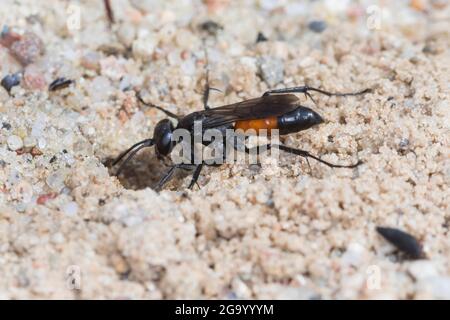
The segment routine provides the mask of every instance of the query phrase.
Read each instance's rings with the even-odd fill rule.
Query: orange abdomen
[[[234,128],[235,130],[240,129],[244,131],[245,132],[250,129],[256,130],[256,134],[260,134],[260,130],[265,129],[266,129],[268,134],[270,135],[272,129],[278,129],[278,122],[277,117],[268,117],[270,118],[258,119],[248,120],[238,121],[235,123]]]

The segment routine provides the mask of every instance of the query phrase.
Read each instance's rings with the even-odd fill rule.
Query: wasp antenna
[[[121,158],[127,154],[130,150],[132,150],[129,155],[123,162],[119,168],[116,173],[116,176],[119,176],[125,166],[137,153],[139,151],[144,148],[148,147],[154,144],[153,140],[152,139],[148,139],[150,140],[147,143],[143,143],[139,145],[140,146],[135,149],[130,149],[126,150],[129,151],[124,153],[126,154],[121,155]]]
[[[206,42],[207,41],[203,40],[204,51],[205,59],[205,85],[203,95],[203,105],[205,110],[211,109],[210,108],[208,105],[209,95],[211,89],[209,85],[209,65],[208,52],[206,46]]]
[[[141,145],[152,146],[154,143],[153,139],[146,139],[136,143],[129,148],[123,152],[116,158],[112,164],[112,166],[114,166],[118,163],[131,151],[135,148]]]
[[[159,106],[149,103],[148,103],[143,100],[141,95],[140,92],[137,92],[136,95],[137,99],[143,104],[146,106],[155,108],[165,113],[166,115],[175,119],[178,120],[180,119],[180,116],[177,115]]]
[[[115,20],[114,18],[114,14],[110,3],[110,0],[104,0],[104,4],[108,20],[110,25],[114,24]]]

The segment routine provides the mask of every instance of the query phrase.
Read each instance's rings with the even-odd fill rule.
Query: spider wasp
[[[209,93],[211,89],[208,83],[208,72],[207,72],[205,89],[203,97],[203,104],[204,110],[194,112],[184,116],[177,115],[161,107],[145,102],[138,92],[137,96],[138,100],[145,105],[159,110],[177,121],[176,125],[169,119],[160,120],[154,128],[153,137],[138,142],[120,154],[112,164],[114,166],[128,155],[116,172],[117,177],[126,163],[132,159],[141,149],[155,145],[157,156],[162,157],[170,155],[177,142],[173,140],[173,132],[177,129],[186,129],[192,136],[194,132],[194,123],[198,121],[202,124],[202,132],[208,129],[217,129],[223,132],[228,129],[241,130],[254,129],[257,133],[264,128],[270,135],[270,130],[277,129],[280,135],[286,135],[308,129],[323,122],[323,118],[316,112],[309,108],[301,105],[299,99],[294,93],[302,93],[314,101],[310,92],[317,92],[329,96],[356,96],[370,92],[370,88],[358,92],[348,93],[332,93],[315,87],[303,86],[272,90],[266,92],[260,97],[236,103],[213,108],[208,105]],[[191,156],[191,163],[173,164],[157,185],[155,189],[160,190],[172,177],[176,169],[194,169],[193,176],[188,188],[191,189],[196,184],[202,169],[206,165],[212,165],[217,166],[217,164],[209,164],[204,161],[198,164],[194,164]],[[354,168],[361,164],[361,161],[348,165],[341,165],[328,162],[304,150],[294,148],[281,144],[276,145],[266,144],[264,151],[276,147],[285,152],[297,155],[307,159],[311,158],[332,168]],[[252,150],[245,145],[243,151],[249,154]],[[206,146],[211,142],[202,140],[202,144]]]

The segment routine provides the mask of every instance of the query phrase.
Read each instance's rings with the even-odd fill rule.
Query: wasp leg
[[[205,110],[211,109],[208,103],[210,92],[211,90],[215,90],[216,91],[221,92],[221,90],[209,86],[209,70],[207,70],[206,73],[206,81],[204,90],[203,95],[203,105]]]
[[[156,184],[155,190],[159,191],[172,179],[174,172],[175,174],[175,169],[189,170],[190,171],[194,168],[194,172],[192,180],[189,186],[189,189],[192,189],[193,185],[196,184],[200,187],[197,183],[198,178],[203,165],[203,163],[197,166],[189,164],[185,164],[181,164],[173,165],[160,180],[157,185]]]
[[[110,25],[114,24],[115,20],[114,18],[114,14],[110,3],[110,0],[104,0],[104,4],[108,20]]]
[[[209,71],[210,70],[206,69],[206,73],[205,78],[206,78],[205,82],[205,86],[203,94],[203,105],[205,110],[211,109],[210,108],[208,105],[209,95],[210,91],[209,80]],[[206,68],[208,68],[207,66]]]
[[[316,156],[313,155],[306,151],[289,147],[284,145],[276,145],[268,144],[264,146],[268,149],[262,150],[260,145],[258,151],[257,155],[264,151],[268,150],[274,147],[278,147],[281,150],[285,152],[297,155],[304,157],[308,162],[308,166],[309,164],[308,158],[312,158],[321,163],[333,168],[354,168],[362,164],[363,162],[359,159],[357,163],[350,165],[340,165],[331,163],[327,161],[321,159]],[[254,152],[252,151],[259,147],[257,146],[250,148],[245,147],[245,152],[247,153]]]
[[[268,151],[269,150],[271,146],[270,144],[258,146],[256,146],[249,148],[245,145],[240,149],[238,149],[238,146],[234,144],[234,146],[233,146],[236,151],[243,151],[247,154],[253,154],[255,151],[258,156],[264,152]],[[261,164],[258,157],[256,165],[260,166]]]
[[[160,180],[156,186],[155,189],[156,191],[160,191],[168,181],[172,178],[176,168],[179,166],[177,165],[173,165]]]
[[[209,64],[208,53],[206,47],[204,47],[206,64],[205,65],[205,85],[203,93],[203,99],[202,97],[204,109],[206,110],[210,109],[210,106],[208,105],[209,95],[211,90],[215,90],[216,91],[221,92],[221,90],[209,86]]]
[[[192,179],[188,187],[188,189],[192,189],[195,183],[200,189],[200,187],[197,182],[197,181],[199,177],[204,164],[202,163],[198,165],[197,165],[193,174]]]
[[[329,96],[352,96],[361,95],[367,93],[371,91],[372,90],[368,88],[357,92],[347,93],[334,93],[330,92],[320,89],[312,87],[306,86],[300,86],[296,87],[292,87],[288,88],[277,89],[266,91],[263,95],[263,96],[267,96],[271,94],[297,93],[303,93],[307,95],[307,96],[311,98],[311,97],[308,92],[309,91],[314,91]]]

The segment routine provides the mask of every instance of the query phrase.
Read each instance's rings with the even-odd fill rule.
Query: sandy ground
[[[121,299],[204,298],[246,299],[258,298],[293,299],[450,298],[449,186],[450,182],[449,136],[449,54],[450,6],[447,1],[236,1],[155,1],[112,0],[116,22],[110,30],[101,1],[49,1],[3,0],[0,21],[21,37],[30,32],[36,41],[17,48],[7,43],[0,47],[0,77],[24,71],[21,84],[12,88],[10,94],[0,86],[0,298],[117,298]],[[137,104],[133,89],[141,89],[145,99],[182,115],[202,108],[201,96],[205,78],[204,38],[209,56],[211,85],[223,91],[211,93],[210,105],[217,106],[259,96],[267,89],[307,84],[333,91],[352,91],[373,87],[373,93],[358,97],[327,97],[314,94],[317,105],[299,95],[304,104],[317,110],[327,121],[316,128],[284,138],[285,144],[311,151],[329,161],[345,164],[361,159],[365,163],[355,169],[332,169],[311,160],[312,173],[304,160],[283,154],[278,165],[266,157],[261,166],[233,165],[205,169],[199,181],[200,189],[185,190],[191,178],[184,172],[159,194],[152,189],[171,161],[160,162],[151,148],[140,153],[118,180],[104,164],[133,143],[151,136],[155,125],[165,114]],[[377,225],[394,227],[407,231],[420,240],[428,259],[412,261],[404,259],[374,230]],[[59,76],[77,81],[64,90],[48,93],[47,85]],[[214,37],[199,29],[198,25],[211,19],[223,26]],[[269,39],[256,44],[258,31]]]

